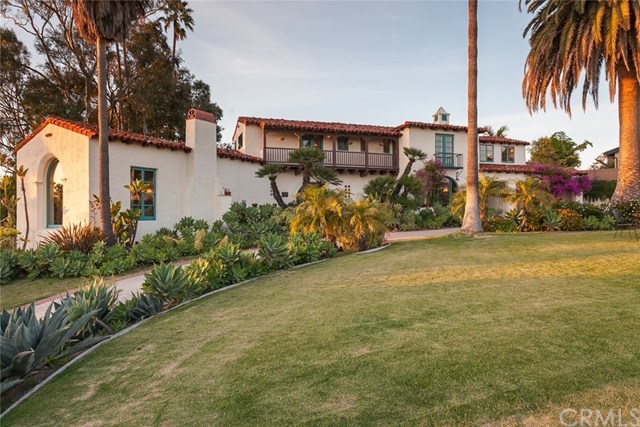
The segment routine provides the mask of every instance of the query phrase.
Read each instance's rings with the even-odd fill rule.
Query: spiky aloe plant
[[[270,269],[277,269],[290,268],[293,264],[293,260],[289,252],[287,242],[285,238],[279,235],[273,234],[268,234],[260,239],[258,246],[258,254],[262,262]]]
[[[188,276],[182,268],[174,266],[170,264],[159,264],[154,267],[151,273],[145,274],[145,280],[142,286],[142,290],[146,293],[162,300],[167,306],[171,306],[181,302],[189,298],[193,294],[191,285]]]
[[[43,366],[50,359],[60,358],[88,347],[105,338],[103,337],[94,337],[83,339],[76,338],[78,332],[84,328],[97,312],[89,312],[74,321],[67,316],[67,311],[71,302],[67,301],[56,308],[54,304],[50,304],[43,318],[39,320],[35,313],[35,304],[31,304],[28,308],[17,308],[11,314],[4,309],[0,317],[0,375],[2,380],[1,391],[3,392],[22,381],[25,377]]]

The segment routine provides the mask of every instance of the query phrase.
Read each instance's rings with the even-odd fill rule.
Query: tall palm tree
[[[298,192],[302,192],[311,182],[311,176],[312,168],[323,163],[324,159],[324,152],[318,148],[312,147],[304,147],[290,153],[289,157],[289,161],[293,163],[299,163],[302,167],[302,184]]]
[[[483,232],[479,208],[478,178],[479,174],[478,165],[478,146],[477,91],[477,5],[477,0],[468,0],[468,12],[469,16],[468,21],[468,130],[467,139],[468,151],[467,158],[466,199],[465,212],[461,228],[461,231],[469,233]]]
[[[582,91],[582,105],[584,110],[590,94],[597,109],[599,83],[603,66],[609,83],[609,95],[612,103],[618,91],[620,163],[617,185],[613,196],[614,200],[640,199],[640,54],[638,49],[640,42],[640,2],[632,0],[568,1],[564,0],[520,0],[520,7],[524,1],[528,13],[536,14],[525,30],[524,36],[530,35],[531,50],[526,59],[523,92],[526,104],[531,113],[546,108],[547,90],[555,107],[559,106],[571,115],[570,101],[573,90],[577,88],[584,72]]]
[[[335,242],[342,224],[344,204],[344,196],[339,192],[330,190],[325,186],[308,186],[298,195],[302,202],[296,207],[294,217],[290,223],[290,227],[292,234],[299,232],[309,233],[313,232],[322,233],[329,240]]]
[[[97,47],[98,71],[98,119],[99,133],[98,174],[100,209],[100,228],[108,245],[114,245],[115,237],[112,226],[110,208],[110,191],[108,133],[107,80],[107,63],[106,59],[107,43],[124,39],[132,23],[139,17],[144,15],[149,0],[72,0],[75,24],[80,34],[87,42],[95,43]]]
[[[277,164],[266,164],[256,171],[255,175],[260,178],[267,177],[270,182],[271,191],[274,198],[279,207],[284,209],[287,206],[283,199],[277,183],[277,179],[280,173],[284,172],[284,166]]]
[[[181,0],[165,0],[165,1],[160,10],[165,15],[159,19],[162,24],[165,31],[168,31],[171,26],[173,38],[172,45],[172,59],[175,67],[179,66],[176,61],[176,44],[177,40],[184,40],[187,36],[187,30],[193,31],[194,27],[193,11],[188,5],[187,1]]]
[[[501,126],[496,130],[495,131],[491,125],[484,126],[485,129],[487,134],[491,136],[506,137],[509,130],[509,128],[506,124]]]
[[[423,161],[427,158],[427,154],[418,148],[406,147],[402,150],[409,160],[402,174],[399,175],[392,192],[390,197],[397,197],[402,189],[403,185],[402,177],[408,177],[411,172],[413,165],[418,161]]]

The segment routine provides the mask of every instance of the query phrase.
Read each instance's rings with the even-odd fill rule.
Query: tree
[[[144,14],[148,0],[112,0],[108,2],[97,0],[72,0],[75,23],[79,33],[87,42],[96,44],[98,64],[98,121],[99,133],[98,144],[99,148],[98,157],[98,174],[100,205],[100,228],[105,237],[107,244],[111,245],[115,244],[115,236],[113,232],[110,213],[109,162],[108,137],[109,129],[107,105],[107,68],[106,47],[108,42],[124,39],[132,22]]]
[[[311,182],[312,169],[316,166],[321,166],[324,160],[324,152],[318,148],[312,147],[304,147],[289,153],[289,161],[293,163],[297,163],[302,166],[302,184],[297,193],[302,193]]]
[[[399,175],[393,190],[390,197],[394,198],[397,197],[400,193],[403,187],[402,182],[402,177],[407,177],[411,172],[413,165],[418,161],[422,161],[427,158],[427,154],[421,150],[417,148],[410,147],[406,147],[402,150],[409,160],[404,170],[401,175]]]
[[[416,172],[415,176],[421,183],[422,194],[425,200],[425,206],[431,206],[440,202],[442,193],[443,186],[447,183],[446,173],[440,162],[436,160],[431,160],[426,162],[424,167]]]
[[[324,185],[328,184],[335,185],[341,185],[342,181],[335,170],[322,166],[314,166],[311,170],[311,178],[315,181],[315,185]]]
[[[496,130],[495,131],[491,125],[487,125],[483,127],[486,129],[486,133],[491,136],[504,137],[506,137],[509,130],[509,128],[506,124],[501,126]]]
[[[467,160],[466,199],[465,212],[461,228],[461,231],[469,233],[483,232],[479,209],[478,180],[478,137],[477,114],[477,54],[478,49],[477,44],[477,0],[468,0],[469,21],[468,24],[468,126],[467,141],[468,149]]]
[[[371,198],[366,198],[348,204],[346,209],[347,223],[347,229],[345,234],[354,240],[359,250],[366,250],[366,243],[367,235],[372,234],[384,234],[387,230],[385,223],[386,217],[386,213],[383,207],[375,200]]]
[[[269,180],[272,194],[278,206],[283,209],[287,206],[282,197],[276,180],[280,173],[284,172],[284,167],[279,164],[266,164],[256,171],[255,174],[257,177],[262,178],[267,177]]]
[[[618,92],[620,156],[620,167],[614,200],[640,199],[640,123],[640,62],[638,26],[640,22],[640,3],[636,0],[567,1],[563,0],[520,0],[520,7],[524,1],[528,13],[536,14],[524,31],[524,36],[530,35],[530,51],[526,59],[523,86],[524,98],[530,113],[546,108],[546,98],[549,91],[554,107],[562,107],[570,116],[571,112],[570,102],[572,94],[582,79],[582,108],[586,109],[587,98],[590,94],[597,109],[600,77],[603,67],[609,84],[609,92],[611,103]]]
[[[290,224],[292,234],[296,234],[297,232],[310,233],[314,232],[323,234],[327,240],[335,242],[342,226],[342,218],[344,205],[343,196],[340,192],[329,190],[326,185],[320,186],[313,186],[309,185],[302,190],[298,195],[301,201],[295,210],[295,214]]]
[[[19,178],[20,182],[22,197],[24,202],[25,218],[25,237],[24,235],[22,250],[25,250],[27,245],[30,225],[29,219],[28,204],[26,195],[26,191],[24,182],[26,175],[28,172],[28,168],[24,168],[21,164],[16,170],[16,176]]]
[[[371,180],[365,185],[363,190],[365,195],[376,198],[378,200],[383,203],[387,201],[392,192],[394,188],[396,183],[396,179],[392,176],[380,176],[375,178]]]
[[[172,46],[172,57],[174,66],[177,70],[179,64],[178,64],[176,56],[176,44],[177,40],[184,40],[187,35],[187,30],[192,31],[194,30],[193,10],[188,7],[188,3],[183,0],[165,0],[163,5],[161,7],[161,12],[165,15],[159,19],[163,26],[165,31],[168,31],[169,27],[172,27],[172,33],[173,37]]]
[[[550,165],[554,165],[563,167],[578,168],[581,164],[579,153],[592,146],[592,143],[586,140],[582,144],[578,144],[563,132],[559,131],[554,133],[549,137],[542,137],[534,141],[531,146],[530,153],[532,162]]]
[[[526,179],[516,181],[514,190],[509,194],[508,199],[511,203],[515,204],[523,213],[522,221],[520,225],[523,229],[527,224],[531,210],[541,205],[548,204],[553,200],[553,196],[547,191],[544,184],[540,181],[532,177],[527,177]]]

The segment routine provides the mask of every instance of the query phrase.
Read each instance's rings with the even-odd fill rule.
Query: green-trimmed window
[[[339,136],[337,139],[337,150],[340,151],[349,151],[349,137],[343,136]]]
[[[501,157],[502,163],[514,163],[515,159],[515,150],[514,146],[501,146]]]
[[[137,167],[131,167],[131,181],[140,180],[152,186],[148,191],[140,195],[131,193],[130,204],[131,209],[138,209],[141,213],[141,220],[156,220],[156,180],[157,170],[153,169]]]
[[[446,114],[441,114],[441,121],[448,121],[448,115]]]
[[[479,153],[480,158],[480,162],[494,162],[494,145],[480,144]]]
[[[63,194],[62,169],[59,165],[59,161],[55,159],[51,161],[51,162],[47,170],[46,181],[46,220],[47,228],[57,228],[62,225],[63,217]]]
[[[393,152],[393,140],[388,139],[384,139],[383,142],[383,153],[390,154]]]
[[[323,149],[323,135],[311,134],[306,134],[301,136],[300,141],[300,148],[313,147],[317,148],[321,150]]]

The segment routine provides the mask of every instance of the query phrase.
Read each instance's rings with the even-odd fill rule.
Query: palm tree
[[[488,216],[489,202],[491,198],[508,198],[510,195],[506,182],[498,180],[493,177],[486,177],[485,175],[481,175],[479,181],[478,192],[480,216],[482,220],[486,220]],[[465,210],[466,202],[466,187],[462,186],[454,195],[450,207],[452,214],[460,217]]]
[[[322,166],[314,166],[311,170],[311,178],[315,181],[315,185],[323,185],[327,184],[336,185],[341,185],[342,181],[335,170]]]
[[[478,179],[478,137],[477,114],[477,6],[477,0],[468,0],[468,11],[469,15],[468,30],[468,127],[467,142],[468,148],[466,190],[466,199],[465,212],[461,228],[461,231],[469,233],[483,232],[479,208]]]
[[[512,192],[508,197],[508,201],[516,205],[516,207],[523,212],[523,216],[521,224],[521,228],[527,224],[528,217],[531,210],[541,205],[547,204],[553,201],[553,197],[546,189],[542,182],[532,177],[527,177],[526,179],[516,181],[514,190]]]
[[[363,190],[366,195],[373,197],[384,203],[387,199],[395,187],[396,181],[395,177],[388,175],[390,176],[380,176],[373,179],[368,182],[365,186]]]
[[[618,91],[620,163],[617,185],[612,200],[640,199],[640,129],[640,54],[638,50],[640,17],[640,2],[633,0],[570,1],[562,0],[524,0],[528,13],[536,14],[525,30],[524,36],[530,35],[531,50],[526,59],[523,92],[526,104],[530,112],[546,108],[546,97],[549,90],[554,107],[559,106],[571,115],[570,101],[573,91],[582,79],[582,105],[584,110],[590,94],[597,109],[599,84],[603,65],[609,85],[609,95],[612,103]]]
[[[284,166],[277,164],[266,164],[256,171],[255,174],[258,177],[262,178],[267,177],[270,182],[271,191],[274,198],[279,207],[284,209],[287,206],[282,197],[276,181],[279,174],[284,171]]]
[[[81,37],[90,43],[95,43],[97,47],[98,71],[98,125],[99,129],[98,176],[100,207],[100,228],[108,245],[113,245],[115,241],[111,220],[110,207],[110,192],[108,135],[107,80],[107,63],[106,59],[107,43],[124,39],[131,25],[138,17],[143,16],[149,0],[112,0],[108,1],[94,0],[72,0],[75,24]]]
[[[486,220],[488,216],[489,202],[491,198],[503,198],[508,196],[508,192],[506,182],[497,179],[493,177],[488,177],[481,174],[479,182],[479,204],[480,216],[482,220]]]
[[[30,224],[29,220],[28,203],[27,205],[26,191],[24,181],[27,173],[29,169],[23,167],[25,166],[21,166],[16,169],[16,175],[20,180],[22,196],[23,196],[25,215],[25,235],[23,239],[23,243],[22,250],[25,251],[28,240]]]
[[[315,232],[322,233],[329,240],[335,242],[342,224],[342,219],[344,204],[344,196],[339,192],[330,190],[325,186],[308,186],[298,195],[302,202],[296,207],[294,217],[290,224],[290,228],[293,235],[298,232],[309,233]]]
[[[506,137],[509,130],[509,128],[506,124],[501,126],[496,130],[495,131],[491,125],[484,126],[485,130],[486,128],[486,133],[491,136]]]
[[[304,147],[294,151],[289,154],[289,161],[293,163],[299,163],[302,167],[302,184],[298,192],[300,193],[310,184],[312,168],[317,165],[321,165],[324,160],[324,152],[318,148],[312,147]]]
[[[367,198],[351,203],[347,206],[348,228],[348,233],[356,242],[359,250],[365,249],[366,243],[366,238],[369,233],[373,234],[384,233],[388,230],[385,224],[386,216],[385,211],[376,200],[370,198]]]
[[[159,20],[163,25],[164,30],[168,31],[171,26],[173,38],[172,45],[172,60],[176,69],[178,65],[176,59],[176,44],[177,40],[184,40],[187,36],[187,30],[193,31],[194,27],[193,10],[189,7],[187,2],[183,0],[166,0],[160,9],[164,16],[159,18]]]
[[[418,161],[422,161],[427,158],[427,154],[418,148],[406,147],[402,150],[409,160],[402,174],[398,176],[395,186],[391,194],[391,197],[397,197],[400,193],[403,186],[402,183],[402,177],[408,176],[411,172],[413,165]]]

